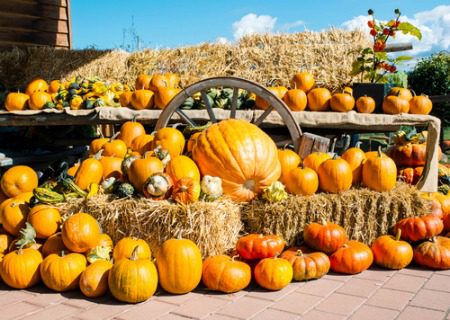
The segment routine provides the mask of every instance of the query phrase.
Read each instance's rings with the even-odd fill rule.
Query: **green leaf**
[[[363,61],[357,61],[359,60],[352,62],[352,69],[350,73],[351,76],[353,76],[357,75],[362,72],[362,70],[364,63]]]
[[[413,59],[413,57],[409,56],[399,56],[395,58],[395,61],[408,61]]]
[[[376,52],[375,55],[378,60],[387,60],[388,58],[388,56],[386,52],[382,51],[383,52]]]
[[[421,41],[422,35],[419,29],[410,23],[408,22],[401,22],[398,27],[398,30],[402,31],[403,34],[409,34],[415,37]]]

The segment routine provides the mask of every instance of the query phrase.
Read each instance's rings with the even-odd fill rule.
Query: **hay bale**
[[[239,205],[227,200],[211,202],[198,202],[184,206],[163,201],[154,201],[143,198],[129,198],[119,199],[113,196],[104,195],[100,194],[85,201],[81,199],[73,199],[59,205],[62,214],[69,215],[80,211],[89,213],[97,219],[105,232],[111,236],[115,242],[126,236],[135,236],[146,240],[155,255],[161,243],[169,238],[180,237],[190,239],[198,245],[203,256],[222,254],[228,251],[234,247],[242,228]]]
[[[354,189],[338,194],[330,194],[320,193],[309,197],[299,196],[289,196],[287,200],[277,203],[270,204],[261,200],[254,201],[249,205],[244,207],[241,215],[247,232],[264,233],[274,233],[283,237],[289,245],[299,244],[302,240],[302,235],[304,227],[311,222],[317,222],[323,219],[337,223],[344,227],[350,238],[369,244],[378,236],[388,233],[392,225],[402,218],[419,215],[426,211],[427,203],[421,199],[416,188],[400,182],[393,191],[387,192],[377,192],[364,188]]]

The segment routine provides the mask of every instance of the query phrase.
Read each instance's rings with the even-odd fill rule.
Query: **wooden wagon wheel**
[[[238,102],[239,88],[255,94],[267,101],[270,105],[260,116],[250,122],[259,127],[274,109],[280,115],[289,131],[295,151],[299,151],[300,141],[302,134],[300,127],[294,118],[290,110],[283,101],[263,86],[255,82],[237,77],[215,77],[202,80],[186,88],[175,96],[162,112],[156,124],[156,130],[167,126],[170,120],[175,113],[179,116],[182,121],[189,125],[194,126],[196,125],[195,121],[185,112],[180,108],[187,98],[191,97],[196,93],[200,92],[205,105],[210,121],[214,123],[218,121],[210,102],[207,97],[207,90],[212,88],[221,87],[233,89],[233,93],[229,118],[236,118],[236,114]]]

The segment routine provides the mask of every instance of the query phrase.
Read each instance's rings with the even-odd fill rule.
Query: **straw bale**
[[[119,199],[114,196],[100,194],[85,201],[81,199],[71,199],[67,202],[58,205],[64,216],[79,212],[87,212],[94,216],[99,222],[104,232],[110,235],[115,242],[126,236],[132,236],[144,239],[149,243],[152,252],[156,253],[161,243],[169,238],[178,237],[190,239],[198,245],[203,256],[222,254],[234,248],[242,227],[239,205],[228,200],[209,202],[198,202],[185,206],[164,201],[154,201],[143,198],[125,198]]]
[[[261,200],[254,201],[249,205],[244,207],[241,213],[246,231],[256,233],[274,233],[283,237],[289,245],[300,244],[302,240],[303,228],[311,222],[319,222],[323,219],[339,224],[344,227],[351,239],[362,241],[367,244],[371,244],[376,237],[389,232],[391,227],[399,220],[403,218],[423,214],[427,209],[428,203],[422,200],[417,189],[406,184],[400,182],[393,191],[387,192],[377,192],[364,188],[354,189],[338,194],[331,194],[321,193],[311,196],[290,196],[284,201],[277,203],[270,204]]]

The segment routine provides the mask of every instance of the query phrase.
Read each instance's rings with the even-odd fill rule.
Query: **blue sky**
[[[424,27],[425,45],[418,49],[420,53],[445,49],[449,50],[450,38],[450,6],[447,1],[429,0],[390,0],[368,1],[356,0],[324,1],[320,0],[310,1],[282,1],[278,0],[262,1],[252,0],[184,1],[174,0],[170,1],[118,0],[114,1],[98,0],[73,0],[71,4],[73,43],[75,49],[81,49],[92,46],[99,49],[119,48],[124,42],[124,31],[129,30],[134,18],[134,30],[141,40],[141,46],[152,48],[185,46],[204,42],[227,41],[234,41],[241,35],[253,30],[273,32],[298,32],[306,29],[318,31],[332,27],[350,27],[361,24],[361,19],[365,19],[368,7],[374,9],[377,17],[381,19],[388,19],[392,17],[394,8],[400,8],[403,14],[420,27]],[[131,36],[129,32],[125,32],[125,44],[131,44]]]

